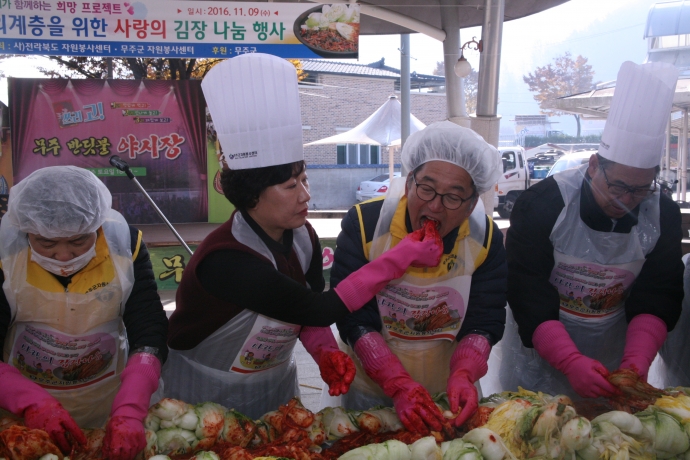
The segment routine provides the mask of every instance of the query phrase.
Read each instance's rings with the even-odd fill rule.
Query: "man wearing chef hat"
[[[169,337],[170,358],[163,372],[165,395],[191,403],[214,401],[255,419],[300,395],[293,350],[298,338],[318,364],[323,378],[333,396],[347,392],[354,375],[354,365],[349,357],[339,350],[329,325],[360,307],[375,294],[378,286],[412,263],[430,266],[438,264],[440,249],[435,241],[405,241],[402,248],[367,271],[353,274],[338,291],[324,292],[323,261],[318,237],[306,218],[310,196],[302,145],[302,130],[296,72],[289,61],[257,52],[229,59],[214,67],[203,80],[202,86],[223,152],[224,169],[221,175],[222,191],[236,209],[228,221],[206,237],[189,261],[177,291],[176,309],[170,319]]]
[[[396,248],[399,241],[414,231],[434,232],[430,227],[435,226],[444,247],[440,265],[429,269],[413,267],[387,285],[361,310],[337,322],[341,338],[357,358],[358,370],[350,392],[342,398],[345,408],[361,410],[377,405],[393,406],[407,430],[424,434],[430,431],[439,431],[450,422],[460,427],[477,407],[478,392],[474,385],[487,371],[487,362],[492,345],[502,339],[505,317],[507,268],[502,233],[486,214],[479,196],[495,184],[501,171],[500,153],[472,130],[445,121],[432,124],[410,136],[402,149],[402,178],[395,178],[385,197],[364,202],[351,209],[343,221],[331,274],[331,282],[338,289],[343,279],[358,268],[372,263]],[[447,390],[452,414],[441,415],[429,395]]]
[[[598,152],[592,155],[587,165],[564,171],[542,181],[521,195],[515,204],[506,241],[509,268],[508,301],[518,329],[519,337],[507,326],[500,383],[505,389],[514,390],[520,385],[535,391],[584,397],[612,396],[619,391],[606,380],[610,371],[620,368],[632,369],[646,381],[652,361],[679,317],[683,295],[683,265],[681,261],[681,221],[679,208],[671,199],[660,193],[656,180],[678,74],[676,67],[662,63],[635,64],[625,61],[619,72],[613,99]],[[658,376],[650,375],[653,384]]]

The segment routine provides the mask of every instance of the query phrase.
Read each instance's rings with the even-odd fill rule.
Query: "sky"
[[[595,83],[614,80],[621,64],[628,60],[638,63],[644,62],[647,50],[647,41],[642,37],[648,13],[655,0],[572,0],[541,13],[504,23],[501,57],[498,112],[501,117],[501,134],[514,133],[514,115],[539,115],[539,108],[522,77],[540,66],[546,65],[565,52],[586,57],[593,67]],[[400,68],[400,36],[396,35],[360,36],[360,54],[358,62],[365,64],[385,58],[386,65]],[[431,75],[438,61],[443,59],[442,43],[423,34],[411,34],[411,71]],[[12,58],[0,62],[0,71],[10,77],[42,77],[34,67],[51,65],[45,58],[36,57],[29,59]],[[553,129],[574,135],[577,131],[573,116],[551,118]],[[474,38],[481,39],[481,27],[461,29],[461,44]],[[465,55],[474,68],[478,69],[479,51],[467,51]],[[0,100],[7,103],[6,78],[0,78]]]

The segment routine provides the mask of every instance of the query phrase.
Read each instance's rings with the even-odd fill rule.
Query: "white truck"
[[[501,218],[509,218],[515,201],[520,194],[530,186],[530,179],[528,166],[526,161],[524,148],[519,146],[512,146],[508,147],[499,147],[498,149],[501,155],[503,172],[495,186],[494,208],[498,213]]]

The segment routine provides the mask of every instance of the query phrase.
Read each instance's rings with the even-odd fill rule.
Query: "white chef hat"
[[[614,94],[599,148],[598,153],[603,157],[614,162],[637,168],[652,168],[659,165],[664,143],[666,126],[669,118],[678,76],[678,69],[672,65],[660,62],[648,63],[640,65],[628,61],[623,63],[619,71]]]
[[[298,85],[295,67],[286,60],[268,54],[250,53],[231,58],[213,67],[205,77],[201,85],[218,137],[226,164],[232,170],[255,168],[291,163],[303,159],[302,128]]]
[[[442,161],[454,164],[466,170],[472,179],[479,194],[486,192],[497,182],[502,172],[500,155],[496,148],[487,143],[484,139],[471,129],[462,127],[450,121],[443,121],[431,124],[425,128],[410,135],[405,144],[401,153],[402,173],[403,178],[411,171],[423,164],[430,161]]]

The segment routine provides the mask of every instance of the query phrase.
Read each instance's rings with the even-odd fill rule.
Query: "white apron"
[[[464,320],[469,297],[472,273],[486,256],[483,246],[486,233],[486,216],[480,199],[466,225],[462,226],[452,254],[443,257],[438,269],[418,269],[411,266],[402,277],[392,281],[376,295],[383,326],[382,334],[392,352],[396,355],[412,378],[426,388],[430,394],[446,391],[449,374],[450,359],[457,345],[456,337]],[[407,206],[406,199],[395,193],[394,185],[391,189],[391,195],[385,199],[377,224],[368,259],[373,260],[392,247],[395,239],[391,232],[392,221],[404,222]],[[359,360],[348,346],[347,351],[352,357],[358,371],[348,393],[343,396],[343,404],[346,409],[365,410],[378,405],[393,406],[392,400],[385,395],[379,386],[366,375]],[[404,178],[397,183],[404,186]]]
[[[255,419],[285,403],[295,396],[300,396],[293,350],[300,331],[301,326],[275,320],[246,309],[190,350],[170,350],[167,362],[163,369],[164,391],[166,397],[180,399],[191,404],[213,401]],[[237,241],[265,256],[276,266],[272,253],[239,212],[234,214],[232,232]],[[293,247],[296,252],[303,272],[307,272],[312,257],[313,247],[306,226],[293,230]]]
[[[565,204],[551,232],[550,239],[554,248],[554,266],[549,281],[559,293],[560,301],[559,317],[580,352],[584,355],[599,361],[611,371],[617,369],[622,359],[627,327],[624,305],[631,288],[645,261],[645,256],[651,252],[659,238],[659,194],[655,193],[641,202],[639,206],[638,224],[628,233],[599,232],[591,229],[580,218],[581,185],[588,165],[565,171],[554,176]],[[502,347],[501,382],[504,390],[517,390],[518,386],[534,391],[540,391],[551,394],[566,394],[574,398],[578,398],[564,374],[553,368],[533,349],[522,346],[512,312],[509,311]]]
[[[127,357],[126,333],[122,319],[125,304],[134,282],[130,231],[125,219],[113,210],[102,227],[115,273],[114,277],[108,284],[84,294],[69,292],[51,292],[40,289],[27,283],[27,267],[30,262],[30,249],[27,244],[17,252],[7,253],[7,245],[2,248],[2,266],[5,277],[3,289],[10,305],[12,318],[4,346],[4,361],[17,367],[24,376],[39,384],[58,400],[81,427],[95,428],[104,426],[120,384],[119,375],[124,368]],[[27,242],[26,236],[18,235],[14,247],[19,250],[22,241]],[[8,232],[6,228],[0,237],[6,237]]]
[[[690,386],[690,353],[687,352],[690,348],[690,315],[690,254],[683,257],[685,263],[684,280],[684,298],[682,304],[682,311],[679,319],[674,329],[668,335],[667,339],[659,352],[662,359],[660,365],[662,375],[664,378],[660,388],[682,386]]]

